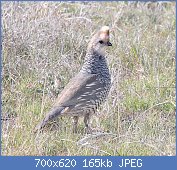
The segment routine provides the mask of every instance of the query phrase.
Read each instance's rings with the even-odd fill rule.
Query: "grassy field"
[[[2,155],[119,155],[123,156],[134,155],[176,155],[176,112],[175,68],[176,62],[176,23],[175,2],[142,3],[138,2],[109,2],[72,3],[50,2],[2,2],[2,9],[2,100]],[[61,117],[53,124],[41,133],[34,133],[33,131],[36,125],[41,121],[45,114],[51,107],[58,94],[68,82],[79,70],[83,63],[87,45],[89,40],[95,31],[104,25],[108,25],[111,29],[111,41],[114,47],[107,49],[108,57],[107,58],[112,78],[112,86],[108,99],[102,106],[98,112],[98,116],[92,118],[92,126],[101,128],[104,132],[98,132],[94,134],[85,134],[83,130],[84,126],[82,118],[79,122],[79,133],[75,134],[72,133],[72,119],[68,117]]]

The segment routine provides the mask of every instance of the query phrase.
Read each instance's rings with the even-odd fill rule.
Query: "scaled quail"
[[[69,116],[73,116],[73,131],[76,132],[77,130],[77,126],[78,120],[80,116],[84,116],[84,121],[87,134],[91,131],[89,124],[90,116],[95,113],[97,109],[100,105],[105,100],[108,95],[110,89],[111,83],[111,79],[109,71],[105,57],[105,46],[112,46],[109,40],[109,26],[104,26],[93,36],[88,45],[87,51],[84,63],[79,73],[73,78],[70,81],[57,98],[56,102],[52,108],[47,114],[40,124],[36,127],[36,131],[42,128],[48,123],[48,121],[53,119],[58,116],[62,116],[65,115]]]

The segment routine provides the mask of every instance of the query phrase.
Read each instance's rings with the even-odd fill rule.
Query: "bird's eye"
[[[101,44],[105,43],[101,40],[98,42]]]

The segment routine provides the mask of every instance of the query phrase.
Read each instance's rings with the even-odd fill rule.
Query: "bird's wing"
[[[92,99],[96,100],[98,96],[99,95],[95,95],[98,94],[101,89],[101,85],[102,86],[104,85],[97,81],[97,76],[96,74],[80,73],[73,78],[63,90],[58,97],[58,98],[54,106],[74,107],[78,104],[79,104],[91,101]]]
[[[102,92],[100,87],[104,85],[97,80],[97,76],[96,74],[92,74],[80,73],[74,77],[63,90],[58,97],[58,98],[52,109],[49,111],[43,120],[43,121],[38,124],[35,131],[40,129],[45,126],[48,121],[51,120],[59,115],[61,115],[70,112],[77,112],[79,109],[88,107],[86,106],[88,105],[89,106],[95,102],[99,97],[98,93]]]

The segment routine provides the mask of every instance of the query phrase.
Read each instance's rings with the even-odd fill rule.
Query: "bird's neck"
[[[87,52],[83,66],[81,70],[83,72],[85,72],[93,74],[98,74],[102,72],[103,71],[105,71],[101,69],[103,68],[107,68],[107,63],[105,57],[102,53],[99,53],[98,51],[92,50],[91,50],[87,51]]]

